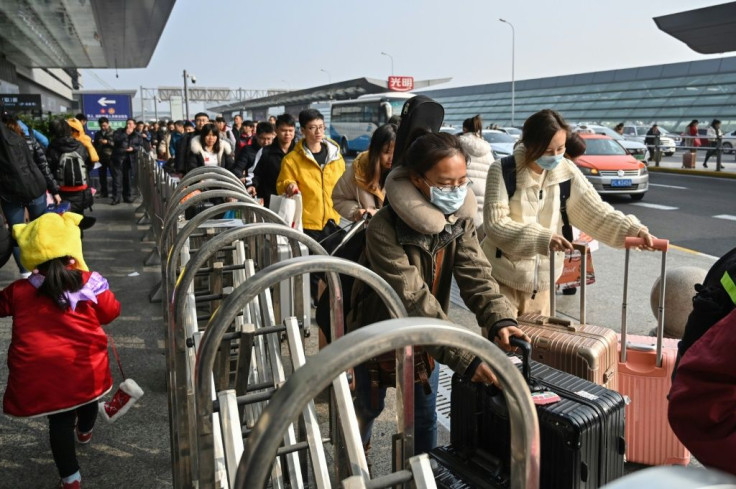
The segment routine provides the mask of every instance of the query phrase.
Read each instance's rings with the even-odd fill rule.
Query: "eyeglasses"
[[[321,125],[317,126],[309,126],[305,127],[306,130],[313,133],[320,132],[325,132],[325,128],[326,129],[324,125]]]
[[[422,179],[428,187],[436,188],[439,192],[444,193],[450,193],[454,191],[466,188],[473,183],[471,179],[467,178],[463,182],[458,185],[452,186],[440,186],[431,184],[426,178],[422,177]]]

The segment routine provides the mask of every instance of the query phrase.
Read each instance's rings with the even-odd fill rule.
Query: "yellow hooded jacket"
[[[345,163],[340,152],[339,146],[332,140],[326,138],[322,141],[328,146],[328,155],[324,168],[321,168],[305,144],[305,140],[300,141],[291,152],[283,158],[280,172],[277,181],[276,189],[279,195],[283,195],[290,183],[296,183],[302,195],[303,207],[302,225],[304,229],[315,230],[323,230],[330,218],[337,224],[340,220],[340,215],[334,208],[332,198],[333,189],[345,170]]]
[[[70,118],[66,120],[72,129],[72,136],[83,144],[89,153],[91,163],[95,163],[99,161],[99,157],[89,135],[87,135],[81,122],[75,118]]]

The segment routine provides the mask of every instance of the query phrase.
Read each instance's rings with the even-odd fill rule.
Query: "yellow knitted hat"
[[[39,265],[55,258],[70,256],[76,260],[76,268],[81,270],[88,271],[82,252],[81,232],[79,225],[84,216],[71,212],[66,212],[60,215],[56,213],[47,213],[27,224],[18,224],[13,227],[13,235],[17,242],[20,249],[20,261],[27,270],[33,270]]]

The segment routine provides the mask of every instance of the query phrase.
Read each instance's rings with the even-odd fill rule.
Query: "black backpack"
[[[567,180],[559,183],[560,193],[560,212],[563,223],[562,230],[563,237],[567,240],[573,242],[573,233],[566,207],[571,191],[571,180]],[[502,175],[509,202],[516,191],[516,164],[514,156],[510,155],[501,159],[502,171]],[[495,257],[500,258],[502,254],[502,250],[497,248]]]
[[[83,157],[76,151],[61,153],[57,173],[57,178],[61,186],[68,187],[75,187],[82,186],[87,184],[87,172],[85,163]]]
[[[412,140],[415,132],[419,130],[424,130],[430,132],[438,132],[444,118],[444,107],[427,96],[418,95],[406,101],[402,108],[401,119],[397,132],[393,157],[394,165],[398,167],[402,165],[402,160],[403,154],[407,148],[407,143]]]
[[[23,203],[27,203],[42,195],[46,189],[46,181],[34,160],[25,138],[7,128],[4,124],[0,124],[0,194],[5,200]]]

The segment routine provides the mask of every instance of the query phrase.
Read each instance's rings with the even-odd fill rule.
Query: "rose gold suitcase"
[[[617,370],[618,366],[618,341],[616,333],[608,328],[585,324],[586,320],[586,280],[581,280],[580,295],[580,324],[574,324],[569,320],[554,316],[544,316],[537,314],[525,314],[517,318],[520,327],[531,339],[533,360],[593,382],[613,390],[617,390],[618,382]],[[554,314],[556,310],[556,299],[554,290],[550,290],[550,311]],[[550,283],[554,285],[554,252],[550,256]],[[581,260],[581,276],[585,277],[587,270],[586,260]],[[587,246],[575,245],[576,249],[582,253],[588,253]]]
[[[666,256],[669,242],[665,240],[655,240],[655,248],[662,252],[662,258],[658,315],[657,337],[627,335],[627,307],[629,260],[630,248],[641,244],[641,238],[626,238],[626,250],[620,350],[620,361],[618,367],[618,391],[629,398],[630,402],[626,408],[626,425],[625,429],[627,461],[649,465],[668,465],[672,464],[687,465],[690,460],[690,453],[677,438],[668,423],[668,394],[671,387],[671,380],[676,358],[678,340],[664,339],[664,311]]]

